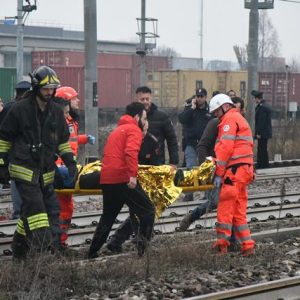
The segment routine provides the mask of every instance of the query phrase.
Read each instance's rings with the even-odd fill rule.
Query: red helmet
[[[69,101],[75,97],[77,97],[78,93],[77,94],[76,90],[71,87],[65,86],[64,86],[57,89],[56,92],[55,96],[58,97],[62,98]]]

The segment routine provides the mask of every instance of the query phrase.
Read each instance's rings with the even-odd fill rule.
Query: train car
[[[14,68],[0,68],[0,99],[1,97],[2,101],[7,102],[13,99],[15,91],[16,77],[16,69]]]
[[[259,90],[264,92],[264,99],[275,108],[279,109],[285,107],[289,107],[289,103],[296,102],[299,108],[300,104],[300,73],[286,73],[260,72],[259,75]]]
[[[140,78],[140,57],[136,55],[126,54],[97,53],[98,79],[98,90],[99,108],[123,108],[133,100],[135,89],[139,86]],[[73,87],[79,92],[79,96],[81,100],[80,108],[84,110],[84,52],[66,51],[40,51],[32,53],[32,68],[34,69],[40,65],[45,64],[54,68],[60,79],[62,85],[69,85]],[[151,56],[146,56],[146,69],[150,71],[155,71],[168,66],[168,61],[167,57]]]

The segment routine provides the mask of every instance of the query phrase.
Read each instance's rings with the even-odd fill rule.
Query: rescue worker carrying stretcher
[[[235,109],[232,100],[226,94],[218,94],[212,98],[209,104],[210,112],[220,119],[217,138],[214,150],[216,155],[216,169],[214,183],[216,187],[221,187],[217,212],[217,223],[216,227],[217,235],[217,241],[212,247],[221,253],[227,253],[227,248],[230,244],[230,239],[232,231],[234,232],[236,239],[241,245],[241,251],[244,256],[254,253],[255,242],[251,238],[249,227],[248,228],[246,214],[248,198],[247,191],[247,187],[253,180],[253,136],[249,125],[244,117]]]
[[[95,144],[95,137],[91,135],[83,134],[78,134],[79,130],[79,126],[74,114],[77,115],[75,111],[79,108],[78,104],[79,104],[78,94],[74,88],[68,86],[64,86],[57,89],[55,96],[64,100],[68,102],[70,108],[69,113],[66,118],[70,134],[69,143],[72,150],[74,156],[77,157],[78,153],[78,148],[80,144],[86,144],[88,143],[92,145]],[[60,207],[60,227],[62,231],[61,238],[61,242],[62,246],[67,246],[66,241],[68,237],[67,233],[70,227],[73,214],[74,207],[74,203],[73,196],[69,195],[59,194],[58,196]],[[60,168],[62,168],[61,172],[67,172],[67,171],[61,158],[59,157],[56,162],[56,165]]]
[[[22,199],[20,218],[13,238],[12,249],[14,258],[25,258],[29,250],[33,253],[47,250],[51,247],[59,247],[60,243],[59,214],[59,206],[53,186],[55,167],[55,154],[59,153],[68,169],[71,176],[75,182],[77,175],[76,164],[69,143],[69,133],[63,112],[52,100],[56,90],[60,83],[55,71],[46,66],[40,66],[30,75],[31,79],[32,89],[25,94],[22,100],[13,105],[0,127],[0,182],[6,182],[10,176],[15,182]]]

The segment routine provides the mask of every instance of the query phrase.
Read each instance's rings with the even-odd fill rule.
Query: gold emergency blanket
[[[214,177],[215,166],[213,160],[208,159],[198,167],[191,170],[184,170],[181,175],[185,178],[181,176],[178,184],[175,187],[174,180],[176,172],[182,171],[179,168],[177,171],[168,165],[156,166],[139,165],[138,175],[138,179],[141,185],[154,205],[156,210],[156,217],[159,218],[164,210],[177,200],[184,187],[195,187],[203,185],[208,185],[212,183],[213,175]],[[86,175],[95,172],[101,172],[101,161],[96,161],[83,166],[78,166],[79,176],[75,186],[74,192],[80,190],[79,181],[81,175]],[[62,193],[65,191],[63,190],[57,190],[57,192]]]
[[[153,166],[139,165],[138,175],[138,179],[142,187],[155,206],[156,212],[156,218],[159,218],[164,210],[177,200],[182,191],[182,189],[174,185],[175,170],[168,165],[157,166]]]
[[[192,186],[205,185],[212,184],[215,171],[215,164],[212,158],[211,157],[207,157],[205,161],[198,167],[196,167],[190,170],[184,170],[183,173],[183,179],[179,181],[180,182],[176,185],[181,187]]]

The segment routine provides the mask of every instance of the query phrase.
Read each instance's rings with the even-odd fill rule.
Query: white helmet
[[[213,112],[224,104],[226,103],[234,105],[230,97],[225,94],[218,94],[212,98],[209,103],[209,112],[211,113]]]

